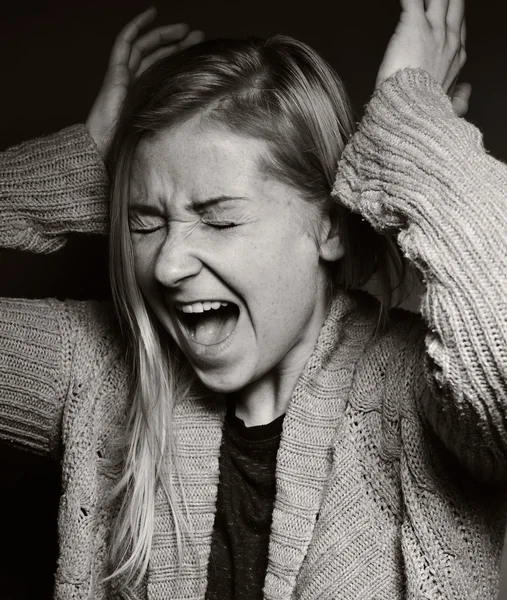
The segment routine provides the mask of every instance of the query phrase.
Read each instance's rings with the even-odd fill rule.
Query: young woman
[[[214,41],[192,45],[199,37],[170,27],[139,36],[153,12],[146,12],[122,32],[113,50],[110,70],[87,124],[8,150],[1,158],[2,244],[7,247],[48,253],[62,246],[69,231],[110,232],[112,287],[117,311],[95,303],[6,300],[1,301],[1,431],[4,439],[61,457],[63,486],[59,520],[60,555],[55,587],[56,598],[291,599],[495,598],[506,515],[507,223],[507,169],[484,151],[479,132],[464,120],[470,88],[454,86],[464,59],[464,0],[403,0],[402,17],[381,65],[375,93],[355,134],[343,86],[331,68],[306,45],[281,35],[262,41]],[[420,316],[391,307],[391,271],[404,255],[419,271],[426,286]],[[382,284],[382,303],[359,289],[375,274]],[[106,173],[99,155],[107,156],[111,186],[110,203]]]

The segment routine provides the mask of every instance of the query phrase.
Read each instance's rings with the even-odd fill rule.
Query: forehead
[[[140,193],[152,192],[154,188],[164,188],[166,192],[176,193],[180,191],[193,196],[229,194],[236,192],[258,191],[265,186],[268,179],[262,168],[263,159],[267,159],[269,155],[267,143],[262,140],[236,134],[218,126],[205,126],[194,120],[159,132],[141,141],[136,150],[132,174],[132,191]]]

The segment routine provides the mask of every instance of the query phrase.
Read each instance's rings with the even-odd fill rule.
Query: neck
[[[311,323],[303,338],[293,347],[277,365],[260,378],[240,390],[236,395],[236,415],[244,421],[246,426],[254,426],[266,424],[271,422],[286,412],[298,380],[315,348],[319,334],[327,313],[328,308],[327,303],[320,306],[312,316]]]
[[[270,423],[278,417],[286,412],[292,393],[300,374],[300,372],[290,377],[284,377],[279,379],[275,377],[264,377],[240,391],[236,401],[236,415],[243,420],[248,427]]]

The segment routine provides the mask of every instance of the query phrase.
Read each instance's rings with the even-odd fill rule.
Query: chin
[[[251,383],[255,379],[252,377],[248,377],[246,373],[230,372],[218,370],[214,372],[207,371],[205,372],[199,369],[194,369],[197,376],[203,385],[210,390],[219,394],[228,394],[236,392],[242,389]]]

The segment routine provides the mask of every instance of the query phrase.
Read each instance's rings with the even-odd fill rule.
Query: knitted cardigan
[[[485,152],[478,129],[456,116],[442,88],[425,71],[408,69],[391,76],[373,95],[359,128],[342,155],[334,192],[341,201],[369,221],[379,232],[394,232],[404,253],[423,273],[426,288],[419,315],[393,308],[388,332],[374,338],[376,300],[364,292],[338,292],[312,355],[297,383],[284,422],[276,468],[276,492],[264,595],[267,600],[496,599],[500,560],[507,515],[507,384],[507,168]],[[111,441],[122,435],[129,403],[130,375],[114,314],[107,304],[73,301],[4,299],[0,301],[0,434],[2,439],[61,459],[62,491],[59,512],[59,558],[55,581],[55,599],[103,599],[117,596],[100,581],[108,572],[107,553],[116,508],[106,500],[120,473],[112,458]],[[5,151],[0,160],[0,242],[3,247],[49,253],[63,247],[68,232],[104,232],[107,227],[107,178],[95,146],[82,125]],[[179,570],[170,512],[162,493],[157,494],[154,541],[148,572],[140,588],[124,590],[123,598],[156,600],[204,598],[218,479],[218,462],[225,406],[218,400],[178,403],[174,418],[181,476],[195,541],[193,548],[185,550]]]

